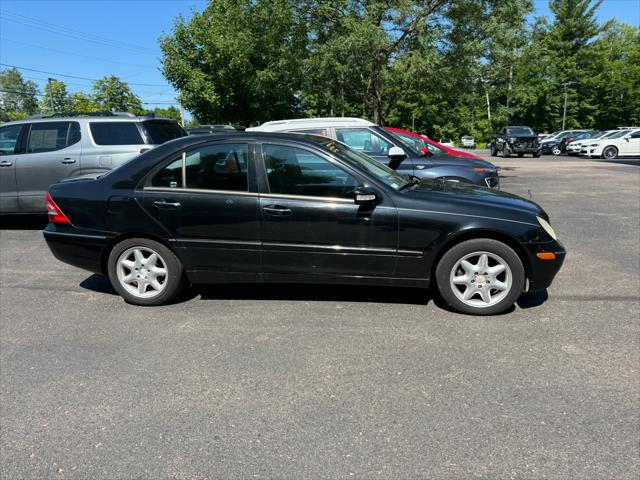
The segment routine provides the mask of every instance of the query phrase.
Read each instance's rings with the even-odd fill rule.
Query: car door
[[[31,123],[27,128],[24,152],[20,154],[16,165],[16,181],[18,193],[18,199],[21,210],[27,212],[34,212],[45,211],[45,195],[50,185],[68,177],[80,174],[80,160],[81,154],[79,122],[61,121]]]
[[[16,151],[18,147],[21,133],[23,130],[24,125],[9,125],[0,127],[0,213],[15,213],[20,211],[18,201],[18,197],[16,179],[16,164],[18,156]]]
[[[406,158],[400,162],[393,162],[388,156],[390,148],[396,145],[382,136],[368,128],[362,127],[347,127],[343,128],[335,128],[336,139],[352,148],[365,154],[398,171],[399,173],[413,175],[414,173],[414,166],[411,158]],[[403,144],[399,143],[400,149]]]
[[[626,136],[622,142],[620,142],[620,154],[627,156],[640,156],[640,130],[637,130]]]
[[[193,278],[199,282],[211,282],[258,279],[260,252],[258,211],[258,195],[252,161],[252,146],[245,142],[229,143],[210,143],[196,146],[162,163],[150,175],[144,187],[142,201],[144,209],[167,231],[169,237],[180,251],[180,256]]]
[[[357,186],[366,185],[366,180],[345,168],[329,156],[304,146],[264,143],[261,149],[264,165],[261,169],[260,215],[263,272],[270,278],[285,275],[290,280],[297,276],[308,281],[324,281],[330,278],[391,277],[395,271],[398,231],[396,209],[389,198],[382,195],[380,205],[361,206],[354,204],[354,192]]]

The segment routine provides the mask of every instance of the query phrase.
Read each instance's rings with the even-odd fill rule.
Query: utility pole
[[[49,96],[49,106],[51,110],[52,113],[55,113],[54,108],[52,90],[52,85],[55,80],[56,79],[50,78],[48,78]]]
[[[565,130],[566,116],[567,105],[568,93],[567,87],[572,84],[577,83],[573,81],[569,81],[564,83],[563,82],[564,92],[564,102],[563,115],[562,126],[561,130]]]

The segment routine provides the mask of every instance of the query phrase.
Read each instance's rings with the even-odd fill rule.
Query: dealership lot
[[[538,202],[550,213],[552,223],[569,252],[566,262],[548,293],[525,296],[514,311],[505,315],[483,318],[458,315],[440,308],[421,290],[360,287],[278,286],[239,285],[209,288],[169,307],[143,308],[128,306],[112,291],[107,281],[56,261],[43,243],[39,219],[3,218],[0,236],[0,362],[1,478],[109,478],[348,477],[412,478],[417,477],[637,478],[640,473],[638,439],[640,288],[640,160],[594,161],[562,157],[491,159],[502,168],[502,188]]]

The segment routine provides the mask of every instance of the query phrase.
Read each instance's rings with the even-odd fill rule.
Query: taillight
[[[53,200],[49,192],[47,192],[46,197],[46,205],[49,221],[52,223],[67,224],[71,224],[70,220],[67,217],[56,204]]]
[[[491,172],[491,170],[487,168],[477,167],[473,169],[475,170],[474,171],[481,173],[487,173]]]

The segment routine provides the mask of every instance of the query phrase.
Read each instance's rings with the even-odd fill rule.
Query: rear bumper
[[[69,226],[60,226],[50,223],[43,231],[43,235],[52,254],[59,260],[70,265],[96,273],[103,273],[102,262],[102,256],[105,248],[109,242],[111,237],[93,232],[82,231]]]
[[[551,285],[556,275],[562,266],[566,256],[566,251],[563,245],[557,241],[553,241],[542,243],[532,243],[524,245],[529,258],[530,268],[528,273],[529,287],[529,291],[543,290]],[[555,254],[555,259],[551,260],[542,260],[535,254],[544,252],[550,252]]]

